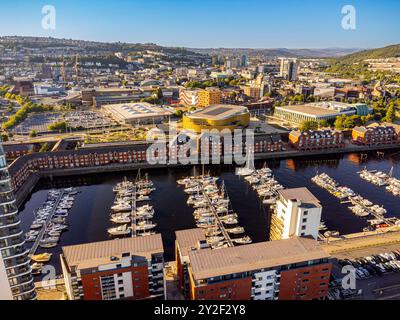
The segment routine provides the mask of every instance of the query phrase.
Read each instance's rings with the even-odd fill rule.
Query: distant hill
[[[289,49],[285,48],[265,49],[237,48],[188,48],[188,50],[203,54],[214,55],[230,56],[247,55],[251,57],[260,56],[271,58],[281,57],[306,58],[335,58],[350,54],[356,52],[360,51],[363,49],[355,48],[336,48],[314,49]]]
[[[350,64],[363,61],[367,59],[382,59],[396,57],[400,57],[400,44],[392,45],[382,48],[368,50],[364,50],[359,52],[353,53],[337,59],[337,62],[344,64]]]

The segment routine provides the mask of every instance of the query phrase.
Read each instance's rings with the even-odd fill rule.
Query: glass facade
[[[18,210],[12,188],[11,179],[9,175],[2,145],[0,139],[0,253],[0,257],[3,261],[13,297],[16,300],[31,300],[36,298],[36,293],[30,266],[30,259],[28,256],[28,250],[25,249],[25,239],[24,234],[20,226],[20,221],[18,215]]]

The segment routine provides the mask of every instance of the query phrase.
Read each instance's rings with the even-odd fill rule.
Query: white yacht
[[[111,228],[110,228],[107,230],[110,235],[119,236],[125,235],[129,235],[131,232],[131,228],[125,224],[117,227]]]

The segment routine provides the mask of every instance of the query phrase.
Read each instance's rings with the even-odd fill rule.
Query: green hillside
[[[393,57],[400,57],[400,44],[396,44],[398,45],[393,45],[382,48],[374,49],[370,50],[366,50],[355,53],[339,58],[335,60],[343,64],[349,64],[362,61],[368,59],[390,58]]]

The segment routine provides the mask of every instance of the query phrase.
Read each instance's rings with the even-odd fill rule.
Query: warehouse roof
[[[295,237],[290,239],[252,244],[243,246],[224,248],[217,250],[205,249],[189,252],[191,266],[194,279],[199,280],[225,275],[250,271],[254,271],[279,266],[321,259],[329,257],[329,254],[323,250],[316,240],[309,238],[303,238]]]
[[[138,255],[150,258],[152,254],[161,253],[164,251],[163,246],[162,239],[160,234],[144,237],[128,238],[105,241],[64,247],[62,249],[66,261],[69,266],[76,266],[78,269],[93,268],[112,262],[114,258],[120,259],[124,253],[128,253],[131,255]]]

